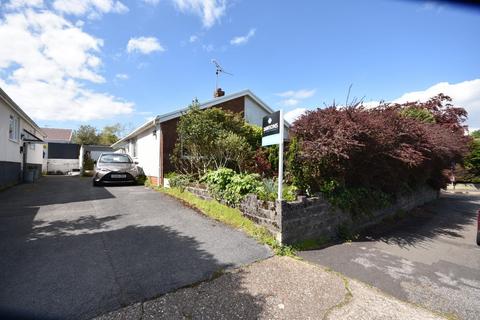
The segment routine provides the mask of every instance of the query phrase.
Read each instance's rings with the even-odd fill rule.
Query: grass
[[[207,216],[244,232],[261,243],[270,246],[276,255],[289,256],[295,256],[295,251],[293,247],[279,244],[272,234],[264,227],[258,225],[242,215],[242,213],[237,209],[226,206],[214,200],[204,200],[187,191],[182,191],[176,188],[159,188],[155,187],[154,189],[180,200],[189,206],[198,210],[202,213]]]

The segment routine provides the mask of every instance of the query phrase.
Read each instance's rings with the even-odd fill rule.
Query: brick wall
[[[154,176],[147,176],[147,179],[149,179],[150,184],[155,186],[158,185],[158,178]]]

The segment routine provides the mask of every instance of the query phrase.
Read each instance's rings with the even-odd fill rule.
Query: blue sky
[[[434,2],[386,0],[346,1],[146,0],[142,1],[82,0],[43,1],[39,0],[1,1],[0,42],[13,44],[8,48],[0,48],[0,86],[42,126],[75,128],[82,124],[90,124],[98,127],[119,122],[131,128],[142,124],[147,118],[186,106],[196,96],[201,102],[211,99],[215,84],[215,69],[210,59],[217,59],[233,76],[221,76],[220,85],[228,94],[248,87],[274,109],[283,108],[291,117],[305,110],[320,107],[333,101],[344,103],[349,85],[353,84],[351,96],[370,101],[423,100],[440,91],[450,95],[471,113],[470,127],[480,128],[480,10]]]

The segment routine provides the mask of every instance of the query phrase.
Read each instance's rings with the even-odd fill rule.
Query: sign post
[[[277,144],[279,145],[279,157],[278,180],[278,200],[282,200],[283,188],[283,164],[284,142],[284,129],[283,110],[280,110],[271,114],[267,116],[263,117],[262,124],[262,146],[267,146]]]
[[[284,124],[283,115],[283,111],[281,108],[280,113],[280,131],[279,154],[279,158],[278,179],[278,200],[280,201],[282,200],[283,192],[283,166],[284,144]]]

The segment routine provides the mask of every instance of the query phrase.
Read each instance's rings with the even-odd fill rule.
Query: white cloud
[[[213,44],[209,44],[207,45],[203,44],[202,47],[203,50],[207,52],[210,52],[214,50],[215,48]]]
[[[297,108],[285,113],[284,117],[287,122],[292,123],[308,110],[305,108]]]
[[[99,55],[103,45],[103,41],[86,33],[64,18],[50,11],[35,11],[31,9],[24,9],[2,15],[0,22],[0,43],[9,43],[0,47],[0,86],[30,115],[35,119],[42,120],[86,120],[108,118],[121,114],[127,114],[133,112],[133,104],[122,100],[108,94],[96,92],[85,87],[87,82],[100,83],[105,81],[104,77],[98,73],[102,63]]]
[[[291,98],[298,99],[304,99],[312,97],[315,94],[316,90],[316,89],[301,89],[296,91],[292,90],[287,91],[276,94],[281,97]]]
[[[25,7],[43,7],[44,3],[43,4],[43,0],[12,0],[6,3],[6,8],[9,9],[15,9]]]
[[[153,52],[158,51],[162,52],[165,51],[165,50],[159,42],[157,38],[153,37],[140,37],[136,38],[132,38],[128,41],[127,48],[127,52],[130,53],[135,52],[139,52],[145,54],[149,54]]]
[[[195,42],[200,38],[196,35],[191,35],[189,38],[189,42],[191,43]]]
[[[480,79],[475,79],[473,80],[465,81],[453,84],[446,82],[440,82],[422,91],[417,91],[406,93],[392,102],[400,103],[410,101],[425,101],[434,96],[440,93],[450,96],[453,99],[452,104],[463,107],[468,111],[469,117],[467,123],[473,127],[480,127]]]
[[[303,100],[311,97],[316,93],[316,89],[302,89],[298,90],[291,90],[275,94],[278,96],[285,98],[281,102],[280,100],[280,104],[286,107],[291,107],[296,106]]]
[[[79,16],[87,15],[89,19],[99,18],[102,14],[111,13],[125,13],[129,11],[128,7],[125,6],[122,2],[113,0],[55,0],[53,3],[53,8],[59,12],[72,15]]]
[[[126,80],[130,77],[126,74],[118,73],[120,74],[116,74],[115,78],[121,80]]]
[[[219,21],[221,17],[225,14],[226,8],[226,0],[172,0],[174,3],[177,9],[181,11],[181,12],[194,14],[201,17],[204,27],[208,28],[212,27],[215,23]]]
[[[246,44],[249,40],[249,39],[255,35],[256,31],[256,29],[250,29],[248,33],[246,35],[242,36],[238,36],[233,38],[230,42],[231,45],[241,45]]]
[[[145,4],[154,5],[158,5],[160,1],[161,0],[143,0],[143,2],[147,3]]]

